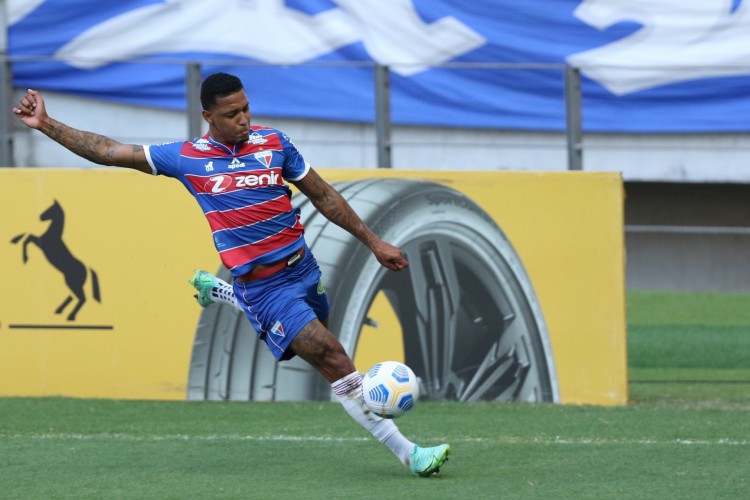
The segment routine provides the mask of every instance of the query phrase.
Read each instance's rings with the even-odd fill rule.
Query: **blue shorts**
[[[250,282],[240,282],[234,279],[233,288],[238,301],[259,337],[264,340],[277,360],[288,360],[296,355],[289,348],[292,341],[305,325],[314,319],[325,320],[329,312],[329,301],[322,284],[320,269],[310,249],[306,247],[304,257],[294,265],[265,278]]]

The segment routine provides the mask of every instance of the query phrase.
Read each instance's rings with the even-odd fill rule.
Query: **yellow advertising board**
[[[0,169],[0,257],[4,280],[0,305],[0,396],[54,396],[184,400],[197,377],[199,326],[208,317],[195,302],[188,280],[194,269],[218,270],[219,264],[208,226],[197,204],[177,181],[106,167],[101,169]],[[403,233],[414,272],[430,291],[412,300],[420,307],[444,315],[453,340],[440,345],[441,352],[456,353],[469,343],[470,324],[516,336],[512,348],[503,350],[501,341],[490,344],[475,343],[475,349],[485,349],[483,358],[464,361],[477,374],[491,364],[498,377],[528,369],[529,364],[544,363],[546,382],[534,385],[515,399],[534,400],[534,387],[544,386],[551,396],[545,400],[579,404],[619,405],[627,402],[623,212],[622,180],[616,173],[445,172],[323,169],[318,171],[332,184],[382,178],[394,185],[410,182],[439,185],[441,189],[426,189],[421,204],[401,214],[394,208],[399,199],[381,196],[377,182],[365,190],[373,195],[374,213],[389,212],[389,228],[397,240]],[[326,283],[337,303],[347,304],[340,321],[344,330],[348,315],[357,316],[352,300],[361,294],[366,305],[359,316],[368,320],[356,326],[356,338],[342,341],[353,354],[360,372],[377,360],[405,357],[414,345],[407,340],[435,329],[440,317],[431,324],[417,320],[407,328],[390,309],[386,295],[357,282],[346,285],[345,275]],[[459,211],[470,216],[456,231],[443,229]],[[326,275],[325,254],[311,246]],[[454,258],[441,264],[440,254],[450,247]],[[496,285],[483,275],[497,273],[503,283]],[[434,269],[446,271],[448,286],[435,275]],[[352,292],[334,294],[339,282]],[[527,334],[519,325],[533,325],[534,335]],[[352,195],[358,211],[367,205]],[[444,306],[429,306],[432,300],[443,300]],[[497,245],[508,247],[494,257]],[[452,281],[461,292],[450,291]],[[378,336],[367,332],[377,326]]]

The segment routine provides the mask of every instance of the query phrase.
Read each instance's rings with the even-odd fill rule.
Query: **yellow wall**
[[[194,268],[216,269],[219,264],[207,225],[197,204],[177,181],[114,169],[1,169],[0,174],[0,261],[3,273],[0,306],[0,396],[47,395],[149,399],[184,399],[194,333],[200,313],[187,282]],[[622,181],[618,174],[578,172],[541,173],[491,172],[440,172],[336,169],[319,171],[330,182],[367,177],[412,177],[444,183],[468,195],[497,221],[521,257],[538,296],[551,337],[562,402],[613,405],[627,402],[625,334],[625,298]],[[102,303],[91,301],[90,281],[84,286],[89,299],[73,323],[53,312],[69,293],[62,274],[50,266],[38,248],[29,244],[27,264],[22,263],[20,243],[10,243],[17,234],[43,234],[48,224],[37,217],[57,199],[65,211],[64,241],[75,257],[97,272],[101,285]],[[87,331],[80,326],[112,327]],[[73,326],[77,329],[53,329],[49,326]],[[26,325],[46,328],[17,328]]]
[[[0,169],[0,260],[4,272],[0,309],[0,395],[64,395],[88,397],[184,399],[192,339],[200,312],[187,282],[193,268],[204,266],[209,269],[217,268],[209,230],[198,206],[177,182],[133,172],[109,169],[81,170]],[[23,265],[20,245],[8,243],[19,233],[42,234],[48,225],[37,218],[56,198],[64,208],[66,216],[63,239],[74,256],[98,273],[103,301],[99,304],[89,298],[73,324],[53,312],[69,293],[62,274],[51,267],[37,246],[28,246],[29,261]],[[112,326],[113,330],[10,329],[12,324]],[[87,281],[85,291],[90,298],[91,288]]]

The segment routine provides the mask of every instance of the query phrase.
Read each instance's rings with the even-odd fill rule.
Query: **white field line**
[[[78,433],[40,433],[16,434],[0,433],[0,439],[25,440],[92,441],[121,441],[144,442],[177,441],[227,441],[253,441],[257,442],[268,441],[297,442],[365,442],[373,439],[369,437],[305,436],[283,435],[274,435],[270,436],[233,434],[221,435],[214,434],[200,435],[173,434],[140,436],[131,434],[111,433],[82,434]],[[596,446],[619,445],[662,445],[707,446],[750,446],[750,440],[741,440],[722,438],[709,440],[705,439],[652,439],[564,438],[559,436],[547,438],[507,437],[500,436],[488,438],[480,438],[464,437],[451,439],[441,438],[430,438],[423,441],[459,443],[475,443],[521,445],[592,445]]]

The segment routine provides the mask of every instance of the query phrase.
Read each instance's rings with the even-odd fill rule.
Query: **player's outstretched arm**
[[[318,211],[331,221],[349,232],[365,244],[374,254],[379,263],[390,270],[398,271],[408,267],[408,263],[399,248],[382,240],[369,229],[344,198],[311,168],[305,177],[295,183],[296,187],[309,198]]]
[[[43,98],[38,91],[28,90],[13,111],[20,121],[29,127],[40,131],[72,152],[88,160],[98,164],[129,168],[152,174],[142,146],[122,144],[105,136],[72,128],[48,116]]]

